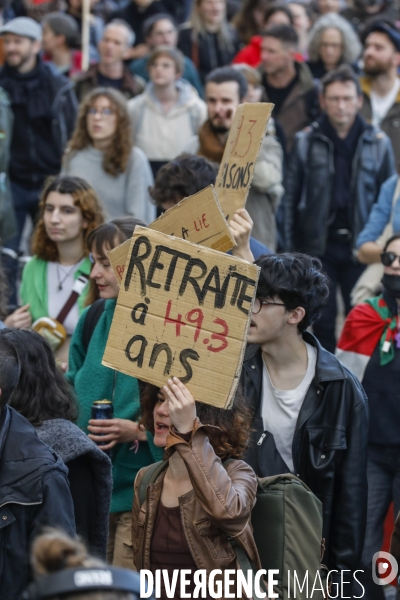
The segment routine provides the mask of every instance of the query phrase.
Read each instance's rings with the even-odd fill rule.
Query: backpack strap
[[[92,336],[92,335],[97,324],[104,310],[106,299],[98,299],[91,305],[86,315],[85,320],[83,327],[82,338],[82,343],[86,353]]]
[[[155,482],[160,474],[167,468],[168,464],[168,460],[166,461],[159,461],[149,466],[149,467],[143,476],[139,486],[139,499],[140,505],[141,507],[146,499],[146,494],[148,485]]]
[[[250,570],[251,576],[251,583],[253,592],[252,597],[253,600],[261,600],[261,598],[265,598],[267,596],[258,596],[255,589],[255,574],[257,570],[253,562],[250,561],[246,552],[242,547],[238,545],[234,539],[228,535],[227,539],[231,545],[236,554],[237,561],[241,570],[242,570],[245,576]],[[266,588],[262,579],[260,579],[260,590],[268,596]]]
[[[250,560],[246,552],[242,547],[238,545],[233,537],[227,534],[227,540],[231,545],[236,554],[237,561],[241,569],[245,575],[250,571],[252,575],[252,580],[253,600],[262,600],[256,593],[254,583],[255,583],[255,579],[254,575],[257,570],[255,565]],[[222,462],[225,470],[228,464],[235,461],[232,457]],[[267,594],[267,591],[265,587],[264,583],[260,578],[260,587],[261,591]]]

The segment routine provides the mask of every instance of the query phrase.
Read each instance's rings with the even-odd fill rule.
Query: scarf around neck
[[[197,154],[215,162],[221,163],[223,156],[225,148],[225,143],[223,146],[215,133],[212,128],[209,119],[200,127],[198,134],[199,138],[199,150]]]

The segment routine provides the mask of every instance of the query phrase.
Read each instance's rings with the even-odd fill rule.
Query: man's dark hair
[[[257,297],[264,299],[270,299],[277,298],[283,302],[287,310],[291,311],[300,306],[305,309],[305,315],[301,322],[297,325],[299,333],[303,332],[319,318],[322,310],[327,301],[329,293],[329,279],[322,271],[322,265],[318,259],[305,254],[295,253],[283,253],[285,254],[265,255],[256,260],[255,264],[261,267],[257,290]]]
[[[184,198],[193,195],[209,185],[214,184],[219,169],[219,165],[203,157],[189,154],[182,154],[162,167],[157,174],[154,185],[150,190],[150,194],[156,205],[161,208],[164,203],[172,201],[176,203],[180,202]]]
[[[176,29],[176,24],[172,16],[166,13],[159,13],[150,17],[145,20],[142,26],[142,31],[144,39],[145,39],[152,34],[153,29],[157,22],[161,20],[167,20],[171,22]]]
[[[328,72],[321,80],[322,90],[322,94],[325,95],[328,86],[336,82],[353,82],[356,87],[357,95],[360,96],[362,92],[358,78],[351,66],[346,64],[343,64],[336,69]]]
[[[277,3],[275,4],[271,4],[264,14],[263,21],[264,24],[267,23],[270,18],[275,14],[280,12],[286,14],[291,25],[292,27],[293,25],[293,18],[292,14],[289,9],[285,4]]]
[[[72,421],[76,420],[78,413],[77,406],[72,389],[56,364],[53,352],[45,339],[38,333],[29,329],[7,329],[1,336],[13,349],[14,353],[17,357],[21,375],[15,386],[14,392],[9,400],[9,404],[22,415],[34,426],[41,426],[44,421],[51,419],[60,418]]]
[[[295,29],[291,26],[283,24],[277,24],[271,26],[261,33],[262,37],[272,37],[281,41],[285,45],[295,48],[297,48],[299,41],[298,35]]]
[[[13,393],[19,382],[21,370],[17,351],[7,338],[7,332],[12,331],[8,329],[4,329],[0,331],[0,388],[1,392],[0,401],[0,409],[2,409],[9,401]]]
[[[222,83],[234,81],[238,83],[239,91],[239,98],[241,103],[246,95],[248,90],[248,86],[247,81],[243,74],[235,68],[229,66],[223,67],[217,68],[210,72],[206,79],[206,84],[211,83],[222,84]]]

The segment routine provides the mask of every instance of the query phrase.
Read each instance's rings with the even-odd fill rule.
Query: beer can
[[[112,401],[104,399],[105,400],[94,401],[91,408],[91,419],[97,419],[101,420],[112,419],[114,415],[114,413]],[[97,445],[100,447],[108,444],[108,442],[97,442]],[[111,449],[104,452],[111,457]]]
[[[102,400],[94,401],[91,408],[91,419],[99,419],[101,420],[112,419],[114,414],[112,402],[109,400]]]

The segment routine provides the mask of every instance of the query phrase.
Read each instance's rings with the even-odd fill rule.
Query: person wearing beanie
[[[58,68],[56,70],[70,78],[82,70],[82,52],[78,49],[79,45],[79,29],[74,19],[70,16],[61,12],[48,14],[42,21],[43,33],[43,53],[42,57],[45,62],[50,62]]]
[[[363,105],[361,111],[361,115],[374,126],[379,127],[386,133],[391,140],[395,156],[396,162],[400,162],[400,78],[397,73],[400,63],[400,32],[390,23],[380,20],[372,23],[364,35],[364,51],[363,55],[364,67],[364,76],[360,78],[360,82],[363,94]]]

